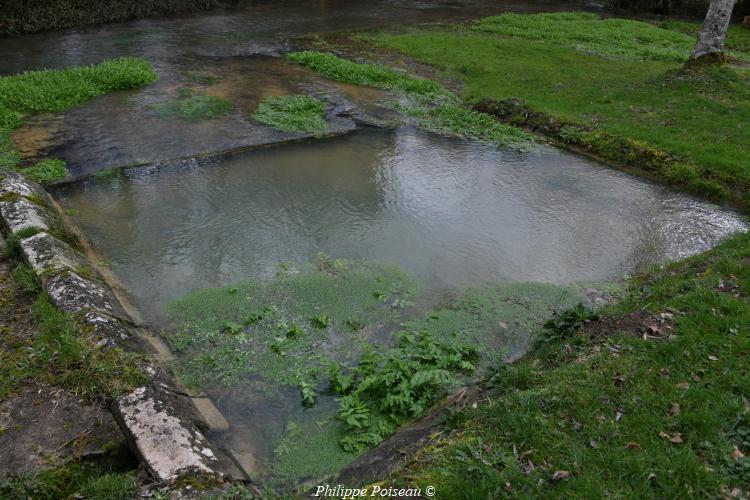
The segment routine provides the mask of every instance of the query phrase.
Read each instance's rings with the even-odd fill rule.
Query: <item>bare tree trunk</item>
[[[722,61],[724,57],[723,53],[725,40],[733,8],[736,0],[711,0],[709,8],[702,28],[698,35],[695,47],[690,58],[691,61]]]

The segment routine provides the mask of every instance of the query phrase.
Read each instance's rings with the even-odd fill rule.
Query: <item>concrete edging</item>
[[[151,354],[143,369],[151,382],[112,402],[112,411],[132,449],[157,481],[171,481],[185,475],[202,474],[220,481],[226,479],[249,479],[229,455],[211,445],[199,429],[209,427],[193,400],[172,376],[159,366],[154,355],[133,319],[97,268],[84,254],[58,236],[65,225],[56,205],[44,188],[11,171],[1,171],[0,176],[0,225],[8,237],[15,236],[21,257],[35,273],[53,304],[62,310],[77,316],[83,324],[90,326],[97,344],[103,349],[118,347],[131,351],[135,350]],[[221,415],[211,403],[211,412]]]

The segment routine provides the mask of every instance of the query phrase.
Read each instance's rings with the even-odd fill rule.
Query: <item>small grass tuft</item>
[[[69,175],[69,172],[64,161],[60,159],[43,159],[31,167],[20,170],[26,177],[35,182],[45,185],[63,179]]]

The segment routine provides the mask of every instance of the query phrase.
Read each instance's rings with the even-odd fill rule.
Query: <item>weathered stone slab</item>
[[[44,287],[54,305],[65,312],[74,313],[96,311],[112,317],[126,319],[128,317],[110,290],[105,286],[95,281],[83,278],[74,272],[65,272],[50,278],[44,283]]]
[[[49,205],[49,196],[45,189],[38,184],[29,181],[19,173],[10,171],[0,172],[0,199],[9,195],[17,195],[27,198],[41,200]]]
[[[37,228],[44,231],[48,231],[54,225],[54,218],[51,211],[32,202],[22,197],[0,200],[0,215],[3,219],[5,225],[10,232],[14,233],[27,228]]]
[[[22,255],[30,266],[40,278],[45,278],[66,270],[79,273],[83,271],[93,273],[95,272],[73,248],[48,233],[42,232],[22,240],[20,244]]]
[[[117,319],[101,313],[97,311],[89,311],[83,315],[82,321],[92,327],[95,340],[100,347],[110,348],[120,346],[131,339],[133,335],[126,326]]]
[[[192,409],[190,401],[164,391],[157,391],[150,387],[141,387],[116,402],[114,412],[134,449],[156,479],[163,481],[174,479],[184,474],[202,473],[213,474],[220,462],[218,456],[201,432],[196,429],[188,419]]]

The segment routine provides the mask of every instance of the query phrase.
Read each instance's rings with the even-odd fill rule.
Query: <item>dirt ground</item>
[[[106,405],[101,402],[85,401],[69,390],[42,384],[32,379],[21,388],[0,400],[0,479],[32,473],[62,465],[71,460],[93,458],[110,454],[114,450],[122,449],[125,444],[125,439]],[[15,349],[22,349],[31,344],[36,333],[32,312],[36,294],[23,292],[12,279],[13,263],[4,258],[3,244],[0,239],[0,348],[5,354]]]

